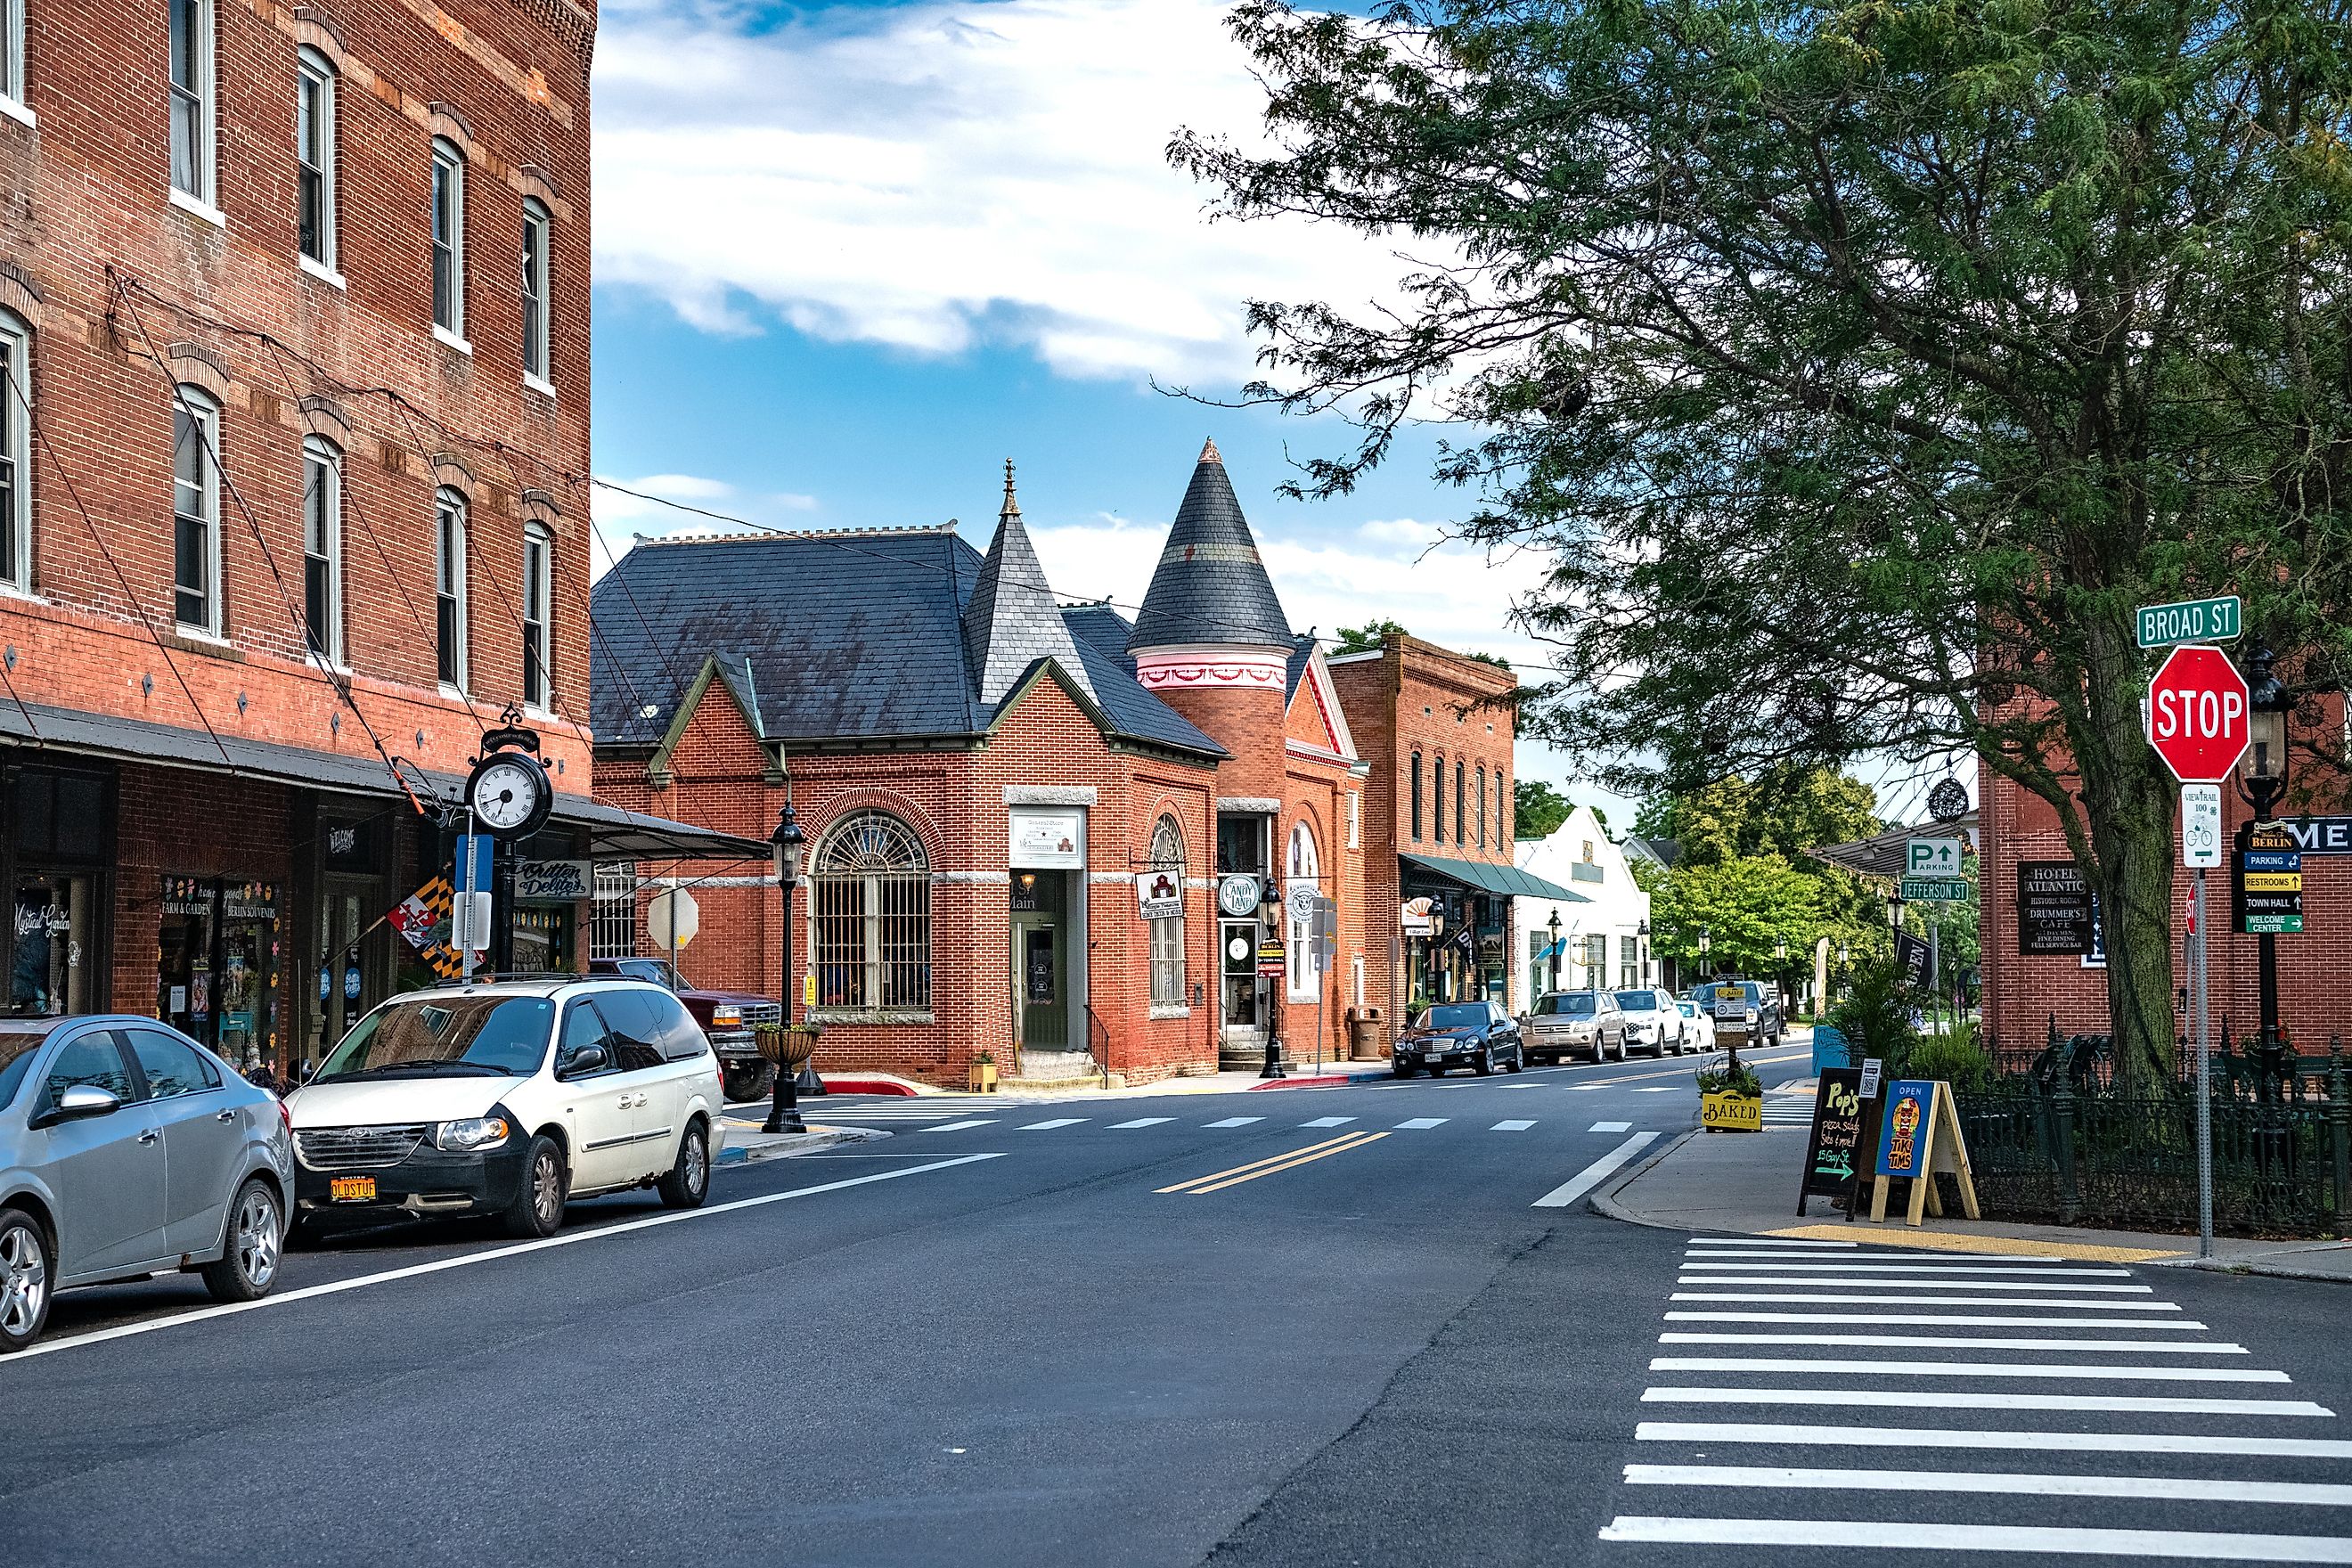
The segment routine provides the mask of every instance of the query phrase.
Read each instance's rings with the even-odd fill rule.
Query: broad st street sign
[[[2225,595],[2205,599],[2138,607],[2136,618],[2138,647],[2145,648],[2234,640],[2241,633],[2242,604],[2238,595]]]

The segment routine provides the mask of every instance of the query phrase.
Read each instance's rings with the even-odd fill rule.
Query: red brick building
[[[1105,604],[1059,607],[1034,556],[1010,483],[985,558],[946,527],[642,542],[596,585],[598,795],[609,804],[765,837],[788,797],[810,838],[809,865],[792,908],[793,971],[782,977],[784,931],[772,879],[754,873],[701,882],[702,937],[681,958],[690,981],[793,994],[796,1011],[825,1026],[819,1060],[827,1070],[874,1067],[959,1084],[980,1052],[1036,1081],[1109,1075],[1132,1083],[1213,1068],[1281,1029],[1295,1056],[1311,1054],[1318,997],[1328,1055],[1341,1038],[1350,943],[1320,975],[1307,963],[1285,893],[1334,897],[1352,925],[1363,900],[1353,745],[1319,652],[1286,626],[1214,447],[1203,452],[1135,624]],[[643,946],[642,900],[616,881],[600,952]],[[1251,876],[1261,897],[1220,913],[1219,876]],[[1262,938],[1289,936],[1279,978],[1258,978]]]
[[[503,707],[526,710],[562,796],[555,827],[526,853],[583,858],[661,838],[610,837],[619,816],[588,799],[588,79],[595,18],[570,0],[376,5],[194,0],[100,10],[31,1],[0,79],[0,159],[15,195],[0,214],[0,731],[6,772],[0,863],[15,911],[9,1006],[19,1014],[110,1008],[162,1014],[238,1059],[299,1060],[414,971],[379,917],[445,861],[439,824],[419,816],[417,798],[462,772]],[[573,905],[559,900],[524,911],[520,963],[570,963]]]

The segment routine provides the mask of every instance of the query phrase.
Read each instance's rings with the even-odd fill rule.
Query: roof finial
[[[1202,463],[1214,463],[1222,466],[1222,458],[1213,437],[1207,439],[1198,460]]]
[[[1003,499],[999,518],[1020,516],[1020,510],[1015,494],[1014,471],[1013,461],[1008,458],[1005,461],[1005,477]]]

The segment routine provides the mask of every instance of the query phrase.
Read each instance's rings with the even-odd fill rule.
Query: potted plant
[[[809,1023],[796,1023],[787,1026],[775,1022],[765,1022],[754,1026],[755,1037],[761,1056],[782,1069],[796,1071],[810,1060],[822,1030],[820,1026]]]
[[[1702,1068],[1696,1075],[1702,1100],[1702,1126],[1706,1131],[1761,1131],[1762,1085],[1757,1074],[1747,1063],[1722,1068]]]
[[[971,1060],[968,1068],[968,1089],[974,1092],[995,1092],[998,1082],[998,1070],[992,1052],[983,1048]]]

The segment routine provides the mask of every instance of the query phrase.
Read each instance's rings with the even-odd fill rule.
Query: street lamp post
[[[771,1110],[761,1131],[772,1133],[806,1131],[797,1109],[797,1087],[794,1065],[782,1058],[789,1054],[789,1035],[793,1023],[793,900],[802,869],[806,839],[789,800],[771,837],[774,870],[780,889],[782,914],[782,1024],[788,1036],[778,1061]]]
[[[1547,924],[1550,941],[1548,952],[1549,965],[1549,989],[1554,992],[1559,991],[1560,936],[1561,924],[1559,909],[1555,905],[1550,912]]]
[[[2285,788],[2289,768],[2287,733],[2288,693],[2273,671],[2274,656],[2267,647],[2258,646],[2248,657],[2246,668],[2249,689],[2249,743],[2242,766],[2241,789],[2252,807],[2253,823],[2269,822]],[[2267,1098],[2281,1069],[2284,1044],[2279,1019],[2275,936],[2266,931],[2257,934],[2259,1003],[2258,1048],[2263,1065],[2263,1095]]]
[[[1708,958],[1711,947],[1711,932],[1708,927],[1701,926],[1697,933],[1697,946],[1701,960],[1702,978],[1712,978],[1712,967]]]

